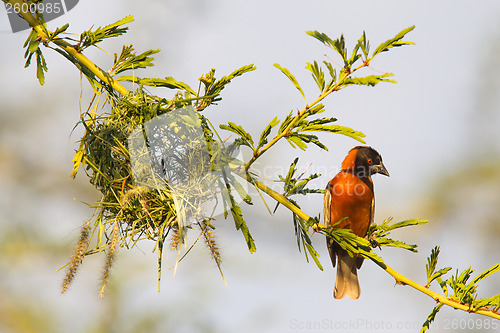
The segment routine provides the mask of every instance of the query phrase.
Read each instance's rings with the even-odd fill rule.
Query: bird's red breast
[[[327,189],[330,193],[330,214],[329,225],[334,224],[343,218],[347,218],[335,226],[335,228],[346,228],[350,229],[358,236],[363,237],[366,235],[368,228],[372,221],[373,213],[373,205],[374,197],[372,180],[369,178],[362,179],[349,172],[341,171],[328,183]]]

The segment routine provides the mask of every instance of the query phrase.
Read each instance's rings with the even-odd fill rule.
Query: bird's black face
[[[382,157],[377,151],[370,147],[361,146],[363,147],[359,147],[356,157],[355,163],[356,167],[356,175],[363,177],[369,177],[374,174],[379,173],[389,177],[389,174],[382,162]]]

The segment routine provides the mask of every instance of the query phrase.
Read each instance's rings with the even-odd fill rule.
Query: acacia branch
[[[126,95],[130,92],[119,83],[112,78],[108,73],[96,65],[89,59],[77,50],[73,45],[62,39],[58,38],[51,40],[49,36],[53,33],[45,28],[45,22],[41,22],[28,11],[19,10],[19,13],[37,33],[39,37],[45,44],[51,41],[63,50],[78,60],[80,64],[84,66],[101,80],[110,86],[116,91],[122,95]],[[30,4],[23,0],[2,0],[3,2],[12,4],[13,8],[22,8],[23,4]]]
[[[267,145],[262,148],[255,151],[251,159],[245,164],[245,169],[248,170],[251,165],[264,153],[269,149],[282,138],[290,134],[290,131],[301,116],[324,99],[329,95],[334,92],[340,90],[346,79],[352,74],[360,69],[364,67],[368,67],[372,57],[362,63],[355,68],[348,72],[342,72],[342,74],[333,87],[323,92],[311,103],[307,103],[305,107],[297,112],[297,114],[287,127],[280,133],[275,136]]]
[[[447,305],[453,308],[468,312],[476,313],[482,315],[491,317],[500,320],[500,313],[494,311],[489,309],[480,309],[476,310],[472,309],[469,305],[462,304],[439,293],[433,291],[415,282],[386,265],[384,268],[381,264],[374,261],[375,263],[383,269],[389,274],[394,277],[397,283],[403,285],[408,285],[417,290],[427,295],[432,298],[438,303],[442,304]]]
[[[499,313],[487,308],[473,309],[468,305],[460,303],[439,293],[433,291],[401,274],[389,266],[384,262],[380,262],[368,257],[367,258],[371,260],[395,279],[397,284],[403,285],[407,285],[430,297],[438,303],[449,306],[453,308],[468,312],[471,312],[490,317],[500,320],[500,313]],[[252,178],[247,173],[246,179],[251,183],[266,193],[281,204],[306,221],[310,219],[308,215],[291,202],[283,195],[273,190],[261,182]],[[322,230],[326,231],[327,226],[316,222],[312,227],[316,230]]]

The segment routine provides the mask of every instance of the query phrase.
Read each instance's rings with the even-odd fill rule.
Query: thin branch
[[[54,39],[52,42],[74,57],[83,65],[101,80],[112,87],[115,90],[122,95],[126,95],[130,92],[119,83],[114,80],[108,73],[100,68],[84,55],[76,50],[74,46],[62,39]],[[44,28],[44,22],[40,22],[28,11],[19,10],[19,13],[37,33],[40,38],[45,42],[50,40],[49,37],[52,32]],[[22,4],[29,4],[22,0],[1,0],[6,3],[10,3],[14,7],[21,6],[18,8],[23,8]]]
[[[289,132],[299,118],[312,107],[316,105],[329,95],[334,92],[339,90],[346,79],[352,74],[362,68],[368,66],[373,57],[369,59],[348,72],[343,72],[341,77],[337,81],[333,87],[326,91],[322,93],[311,103],[306,105],[302,110],[298,111],[295,117],[285,129],[270,141],[267,145],[262,148],[255,151],[251,159],[245,164],[245,169],[248,170],[251,165],[264,153],[269,149],[277,142],[282,138],[290,134]]]
[[[465,311],[479,314],[491,317],[500,320],[500,313],[487,309],[481,309],[475,310],[471,309],[469,305],[465,305],[458,302],[443,295],[433,291],[415,282],[401,274],[396,271],[390,267],[386,265],[385,269],[381,264],[374,261],[377,265],[384,269],[387,273],[394,277],[397,283],[404,285],[408,285],[417,290],[427,295],[435,300],[436,302],[447,305],[453,308]]]
[[[379,262],[372,260],[372,261],[394,278],[398,284],[407,285],[429,296],[437,302],[463,311],[476,313],[482,315],[491,317],[500,320],[500,313],[487,309],[479,309],[475,310],[471,309],[469,305],[465,305],[458,302],[443,295],[433,291],[401,274],[389,266],[385,263]],[[307,221],[310,217],[281,194],[276,192],[259,181],[254,179],[248,174],[246,174],[246,179],[251,183],[266,193],[281,204],[303,219]],[[315,229],[327,229],[325,225],[316,222],[312,227]],[[241,176],[244,176],[240,173],[237,173]]]

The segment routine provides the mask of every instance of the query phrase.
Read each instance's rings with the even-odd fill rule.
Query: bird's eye
[[[368,164],[372,164],[373,163],[372,159],[368,159],[367,163],[368,161]]]

